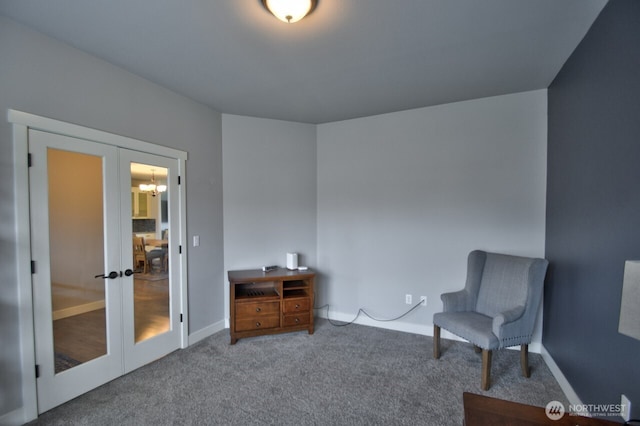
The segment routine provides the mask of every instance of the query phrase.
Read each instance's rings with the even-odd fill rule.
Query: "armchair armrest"
[[[520,305],[506,311],[502,312],[493,318],[493,323],[492,325],[493,333],[500,338],[502,333],[500,332],[502,327],[519,319],[522,317],[525,311],[525,305]]]
[[[443,303],[443,312],[455,312],[466,311],[470,309],[468,305],[468,293],[464,290],[460,290],[460,291],[441,294],[441,299]]]

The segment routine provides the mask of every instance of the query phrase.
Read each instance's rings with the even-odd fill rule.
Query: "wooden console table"
[[[503,425],[526,426],[546,425],[559,426],[621,426],[616,422],[595,418],[566,414],[557,420],[552,420],[546,415],[544,407],[538,407],[494,398],[465,392],[463,396],[464,412],[464,426],[499,426]]]
[[[308,330],[309,335],[314,333],[314,289],[315,273],[309,270],[305,271],[282,269],[277,269],[269,272],[264,272],[260,270],[243,270],[229,271],[228,276],[230,287],[230,344],[235,344],[239,338],[304,330]]]

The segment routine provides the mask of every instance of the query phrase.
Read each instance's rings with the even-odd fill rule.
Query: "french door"
[[[178,247],[179,218],[178,160],[86,140],[30,129],[28,135],[31,164],[29,171],[29,190],[32,259],[34,267],[32,275],[36,363],[38,367],[37,390],[38,412],[43,412],[156,359],[180,347],[182,335],[180,308],[180,266]],[[142,254],[134,258],[134,241],[142,241]]]

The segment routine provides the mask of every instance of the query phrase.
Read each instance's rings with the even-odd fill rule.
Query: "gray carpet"
[[[463,420],[462,393],[466,391],[544,407],[552,399],[568,404],[559,386],[539,355],[531,354],[532,377],[528,379],[521,377],[518,351],[504,350],[493,353],[492,388],[485,393],[480,390],[481,358],[469,344],[443,339],[441,360],[432,359],[432,341],[430,337],[357,325],[334,327],[324,320],[317,320],[315,335],[302,332],[242,339],[234,346],[229,345],[228,329],[216,334],[185,350],[180,350],[46,413],[30,424],[75,425],[409,425],[461,425]]]

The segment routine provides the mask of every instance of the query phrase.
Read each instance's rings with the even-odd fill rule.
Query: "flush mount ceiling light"
[[[288,23],[294,23],[300,20],[312,12],[315,8],[317,4],[317,0],[261,0],[265,8],[276,17],[282,21]]]

